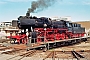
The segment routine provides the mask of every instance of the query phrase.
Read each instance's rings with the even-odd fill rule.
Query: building
[[[71,21],[71,17],[70,16],[66,16],[64,17],[60,17],[61,20]]]
[[[71,17],[69,16],[66,16],[62,17],[52,17],[53,20],[57,19],[55,20],[60,20],[71,21]]]
[[[19,20],[12,20],[12,27],[17,27],[17,21]]]
[[[15,27],[12,27],[12,22],[1,22],[0,25],[0,30],[1,34],[2,32],[6,35],[4,36],[10,36],[11,31],[13,36],[14,34],[15,36],[15,33],[19,31],[19,29]]]

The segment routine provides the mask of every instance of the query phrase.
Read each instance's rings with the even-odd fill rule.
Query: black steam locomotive
[[[32,32],[32,36],[30,37],[35,38],[36,41],[35,42],[51,41],[56,40],[61,40],[66,39],[79,37],[83,37],[85,33],[85,28],[83,27],[80,26],[82,25],[75,23],[73,23],[69,21],[61,20],[57,21],[59,20],[53,20],[49,18],[44,17],[38,18],[34,16],[34,17],[29,16],[28,12],[26,16],[20,16],[18,19],[18,25],[19,29],[24,29],[26,33],[26,29],[28,29],[28,32]],[[39,37],[45,37],[43,39]],[[32,30],[33,28],[33,32]]]
[[[56,20],[52,20],[49,18],[44,17],[38,18],[34,16],[35,17],[31,17],[23,16],[25,17],[21,16],[18,18],[18,27],[21,29],[30,29],[31,26],[33,29],[36,28],[56,28],[54,29],[61,28],[67,28],[68,30],[69,31],[75,33],[84,33],[85,32],[85,28],[83,27],[80,26],[82,25],[75,23],[73,23],[69,21],[62,20],[58,21]]]

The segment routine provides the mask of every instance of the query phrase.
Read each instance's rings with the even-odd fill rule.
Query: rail
[[[31,56],[35,54],[37,50],[33,50],[31,51],[30,51],[26,53],[15,56],[8,59],[6,60],[10,60],[15,58],[19,56],[22,56],[17,60],[20,60],[24,58],[24,57]]]
[[[83,56],[75,51],[71,51],[74,58],[76,58],[78,60],[82,59],[80,58],[85,58],[84,60],[88,60]]]

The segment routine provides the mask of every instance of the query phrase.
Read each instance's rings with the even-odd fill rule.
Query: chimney
[[[28,18],[30,15],[30,13],[27,12],[26,15]]]

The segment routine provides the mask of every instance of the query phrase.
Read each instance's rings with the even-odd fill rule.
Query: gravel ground
[[[56,51],[55,54],[56,59],[55,60],[63,60],[64,58],[65,60],[70,60],[71,59],[72,60],[73,59],[73,60],[76,60],[75,58],[73,58],[72,54],[70,53],[70,51],[76,50],[75,51],[84,51],[84,52],[77,52],[84,56],[85,58],[87,58],[88,60],[90,60],[90,39],[88,39],[88,41],[77,44],[71,46],[60,47],[61,48],[51,49],[51,50],[44,52],[43,51],[38,51],[35,54],[30,57],[29,55],[29,56],[22,59],[22,60],[31,60],[31,59],[35,60],[37,58],[38,60],[41,60],[51,53],[49,52]],[[12,54],[0,54],[0,60],[7,60],[9,58],[15,55],[22,54],[22,53],[27,52],[25,49],[24,51],[16,52]],[[24,45],[21,44],[21,45],[17,45],[15,44],[15,45],[8,45],[8,46],[12,46],[13,47],[14,46],[15,48],[19,48],[20,47],[22,49],[22,48],[27,48]],[[48,58],[45,59],[45,60],[52,60],[52,55],[49,56]],[[13,60],[18,60],[18,58],[21,58],[21,56],[18,56],[17,58],[13,59]],[[2,43],[0,45],[2,45],[2,44],[6,46],[7,45],[7,43]],[[3,51],[0,51],[0,53],[2,53]],[[57,52],[57,51],[59,51]],[[81,60],[83,60],[81,59]],[[66,52],[67,51],[67,52]],[[12,59],[11,59],[12,60]]]

